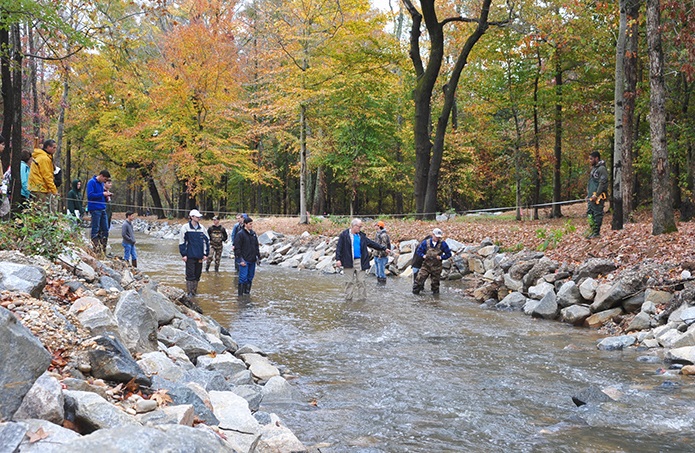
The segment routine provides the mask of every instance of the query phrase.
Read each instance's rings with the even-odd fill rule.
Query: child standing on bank
[[[132,222],[136,215],[133,211],[128,211],[126,214],[126,218],[122,226],[122,244],[124,248],[124,261],[128,262],[132,259],[132,267],[137,269],[137,255],[135,247],[136,240],[135,240]]]

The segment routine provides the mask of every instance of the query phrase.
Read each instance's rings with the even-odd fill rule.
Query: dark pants
[[[250,284],[255,276],[256,262],[246,262],[244,266],[240,265],[239,270],[239,284]]]
[[[186,262],[186,281],[199,281],[201,277],[203,267],[203,263],[201,259],[196,259],[188,258]]]
[[[599,235],[603,220],[604,214],[604,208],[605,202],[601,201],[598,204],[592,201],[588,201],[587,214],[589,220],[590,226],[592,230],[592,234]]]
[[[212,261],[214,260],[215,270],[219,269],[221,258],[223,250],[223,244],[211,244],[210,247],[211,253],[206,264],[206,269],[209,269]]]
[[[91,239],[100,238],[108,238],[109,224],[108,226],[107,214],[105,210],[97,210],[89,212],[91,216]]]

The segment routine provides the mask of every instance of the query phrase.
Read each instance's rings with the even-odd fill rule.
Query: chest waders
[[[439,294],[440,280],[442,269],[442,261],[440,258],[443,252],[441,248],[442,241],[438,241],[436,245],[432,247],[431,242],[428,242],[428,247],[425,254],[423,263],[417,275],[416,281],[413,286],[413,294],[419,294],[424,288],[424,284],[428,277],[430,278],[431,289],[433,294]]]

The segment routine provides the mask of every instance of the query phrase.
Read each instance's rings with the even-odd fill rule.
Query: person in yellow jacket
[[[37,198],[38,202],[48,207],[50,212],[57,212],[57,199],[58,191],[54,179],[54,169],[53,156],[58,148],[55,140],[49,139],[44,142],[41,149],[34,149],[32,156],[34,160],[29,176],[28,183],[28,188],[32,195]]]

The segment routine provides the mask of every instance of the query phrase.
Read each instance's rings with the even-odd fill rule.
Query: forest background
[[[599,151],[610,169],[614,229],[643,209],[655,209],[654,233],[675,230],[674,211],[685,221],[695,215],[695,115],[690,111],[695,70],[695,0],[623,0],[612,2],[580,0],[429,0],[380,3],[378,8],[360,0],[141,0],[0,0],[0,42],[3,134],[8,145],[2,156],[2,169],[19,167],[18,153],[50,138],[59,141],[54,163],[64,168],[64,195],[74,177],[85,181],[105,167],[115,179],[116,207],[134,207],[164,217],[183,217],[193,206],[208,213],[247,212],[278,215],[345,214],[433,217],[435,213],[512,206],[520,219],[523,206],[585,198],[589,152]],[[549,211],[552,217],[563,216],[559,203]]]

